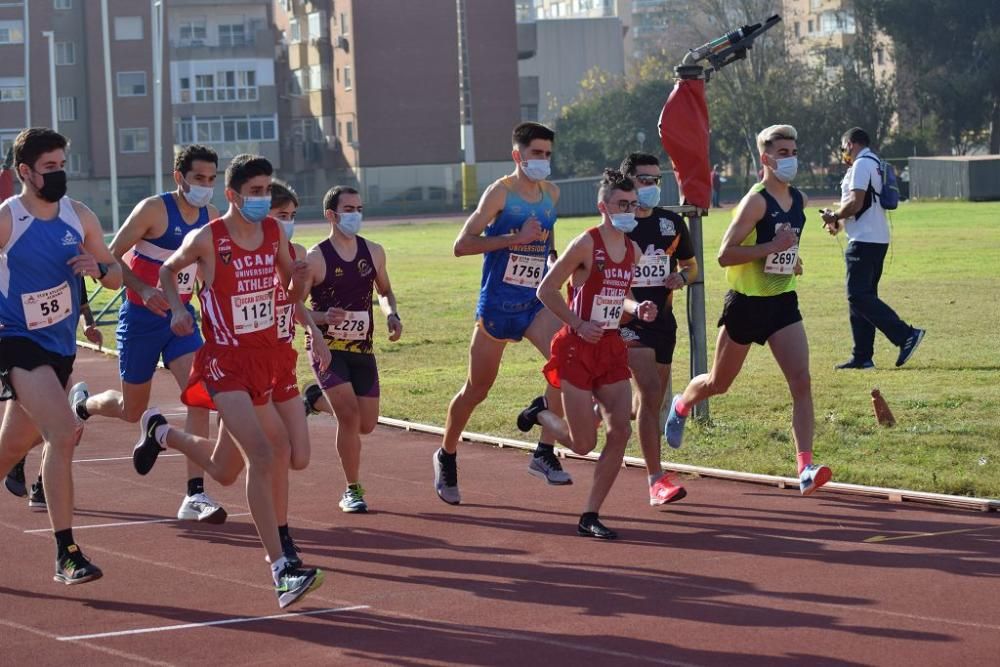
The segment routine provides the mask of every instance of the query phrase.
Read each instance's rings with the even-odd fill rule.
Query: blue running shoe
[[[672,448],[677,449],[681,447],[686,417],[679,415],[676,411],[676,404],[680,399],[682,395],[675,395],[672,400],[670,410],[665,424],[664,433],[665,438],[668,444]]]
[[[800,482],[800,493],[804,496],[808,496],[831,480],[832,476],[832,472],[830,468],[824,465],[810,464],[803,469],[799,476]]]

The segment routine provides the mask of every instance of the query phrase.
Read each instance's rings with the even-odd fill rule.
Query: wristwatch
[[[400,324],[401,324],[401,319],[398,313],[396,312],[395,312],[388,315],[387,318],[391,317],[395,317]]]

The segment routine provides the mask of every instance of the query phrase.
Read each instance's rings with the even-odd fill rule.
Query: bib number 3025
[[[67,281],[62,284],[47,290],[23,294],[21,298],[26,323],[28,330],[35,330],[54,325],[72,315],[72,293]]]
[[[236,335],[248,334],[263,330],[273,326],[275,322],[274,301],[274,289],[242,295],[236,295],[232,297],[232,309],[234,330]]]
[[[650,255],[642,254],[640,258],[635,270],[632,286],[637,287],[665,287],[667,278],[670,273],[670,256],[665,254],[659,255]]]
[[[542,279],[545,266],[545,257],[510,253],[503,280],[506,283],[524,287],[537,288]]]

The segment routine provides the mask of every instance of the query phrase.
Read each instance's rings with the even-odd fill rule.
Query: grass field
[[[837,481],[1000,498],[1000,204],[904,203],[893,216],[893,241],[882,280],[881,295],[906,320],[929,331],[921,347],[906,368],[894,369],[897,350],[879,334],[876,344],[875,372],[835,372],[832,367],[850,356],[851,342],[843,283],[844,271],[841,245],[821,230],[818,215],[812,214],[799,250],[806,269],[797,289],[810,343],[816,422],[816,458],[832,467]],[[406,329],[400,343],[386,343],[384,329],[377,331],[377,350],[382,379],[382,414],[441,426],[447,405],[464,380],[481,264],[480,257],[454,258],[451,251],[458,224],[423,222],[368,228],[364,235],[386,246],[391,276]],[[767,348],[754,348],[729,394],[711,400],[711,421],[691,424],[682,450],[665,449],[665,457],[677,462],[770,474],[794,474],[790,421],[791,404],[784,381]],[[542,388],[541,357],[526,343],[509,347],[493,394],[474,416],[467,430],[519,438],[513,417]],[[714,350],[715,324],[727,286],[714,257],[729,217],[728,212],[710,215],[704,222],[706,262],[705,272],[710,355]],[[686,295],[674,301],[680,327],[673,385],[678,391],[689,378],[685,307]],[[873,417],[869,391],[878,385],[899,421],[894,429],[879,428]],[[559,220],[556,246],[562,249],[574,235],[596,222],[596,217]],[[295,237],[307,247],[322,238],[315,233]],[[639,455],[635,436],[629,453]],[[302,358],[300,378],[309,372]]]

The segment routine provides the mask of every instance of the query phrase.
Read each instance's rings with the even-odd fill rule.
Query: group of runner
[[[23,191],[0,206],[0,379],[8,402],[0,435],[0,469],[8,470],[7,489],[25,496],[24,457],[35,444],[46,442],[40,480],[57,545],[55,579],[71,585],[103,575],[73,541],[72,455],[85,423],[94,414],[139,423],[140,437],[132,456],[138,474],[149,474],[163,449],[175,449],[188,459],[187,485],[177,518],[221,524],[227,512],[205,492],[204,474],[227,486],[245,469],[247,502],[266,555],[281,608],[322,584],[323,572],[305,566],[288,526],[289,471],[306,468],[311,454],[306,414],[329,411],[337,418],[337,448],[348,484],[339,504],[344,512],[366,512],[368,505],[360,482],[361,440],[378,422],[380,388],[373,346],[375,292],[390,341],[398,340],[403,330],[382,247],[359,236],[364,206],[358,190],[338,185],[322,201],[330,236],[309,250],[291,242],[298,199],[262,156],[237,155],[224,171],[225,213],[211,206],[219,162],[214,150],[198,145],[181,149],[174,164],[175,190],[140,201],[108,247],[92,211],[66,196],[65,138],[49,129],[35,128],[23,131],[14,142],[15,166]],[[541,352],[545,391],[516,417],[520,430],[542,429],[527,471],[553,485],[573,484],[553,449],[557,442],[582,455],[595,450],[602,421],[607,435],[578,525],[580,535],[613,540],[617,534],[601,522],[598,513],[620,470],[634,416],[647,469],[650,505],[676,502],[687,494],[679,479],[662,469],[660,412],[668,389],[677,325],[672,309],[672,294],[697,279],[699,271],[684,218],[660,206],[660,164],[652,154],[632,153],[601,178],[597,206],[602,222],[571,241],[561,257],[554,248],[559,189],[547,179],[555,134],[541,123],[518,124],[512,135],[513,172],[489,186],[453,245],[456,256],[483,254],[483,271],[465,383],[448,407],[444,436],[433,458],[435,492],[446,503],[460,505],[456,446],[474,409],[489,396],[507,344],[526,338]],[[713,368],[673,398],[664,433],[669,446],[680,447],[685,419],[694,403],[727,390],[753,343],[769,344],[790,385],[801,492],[806,496],[830,480],[830,470],[811,461],[813,421],[806,340],[794,292],[806,198],[793,186],[796,131],[788,126],[771,126],[757,137],[765,175],[738,206],[719,255],[730,283]],[[122,386],[91,395],[85,382],[70,386],[83,287],[82,275],[127,292],[116,329]],[[183,429],[172,425],[149,401],[152,377],[160,359],[175,378],[187,413]],[[299,397],[294,323],[302,325],[315,379]],[[209,440],[209,411],[219,412],[218,436]],[[203,339],[190,300],[199,294]]]

